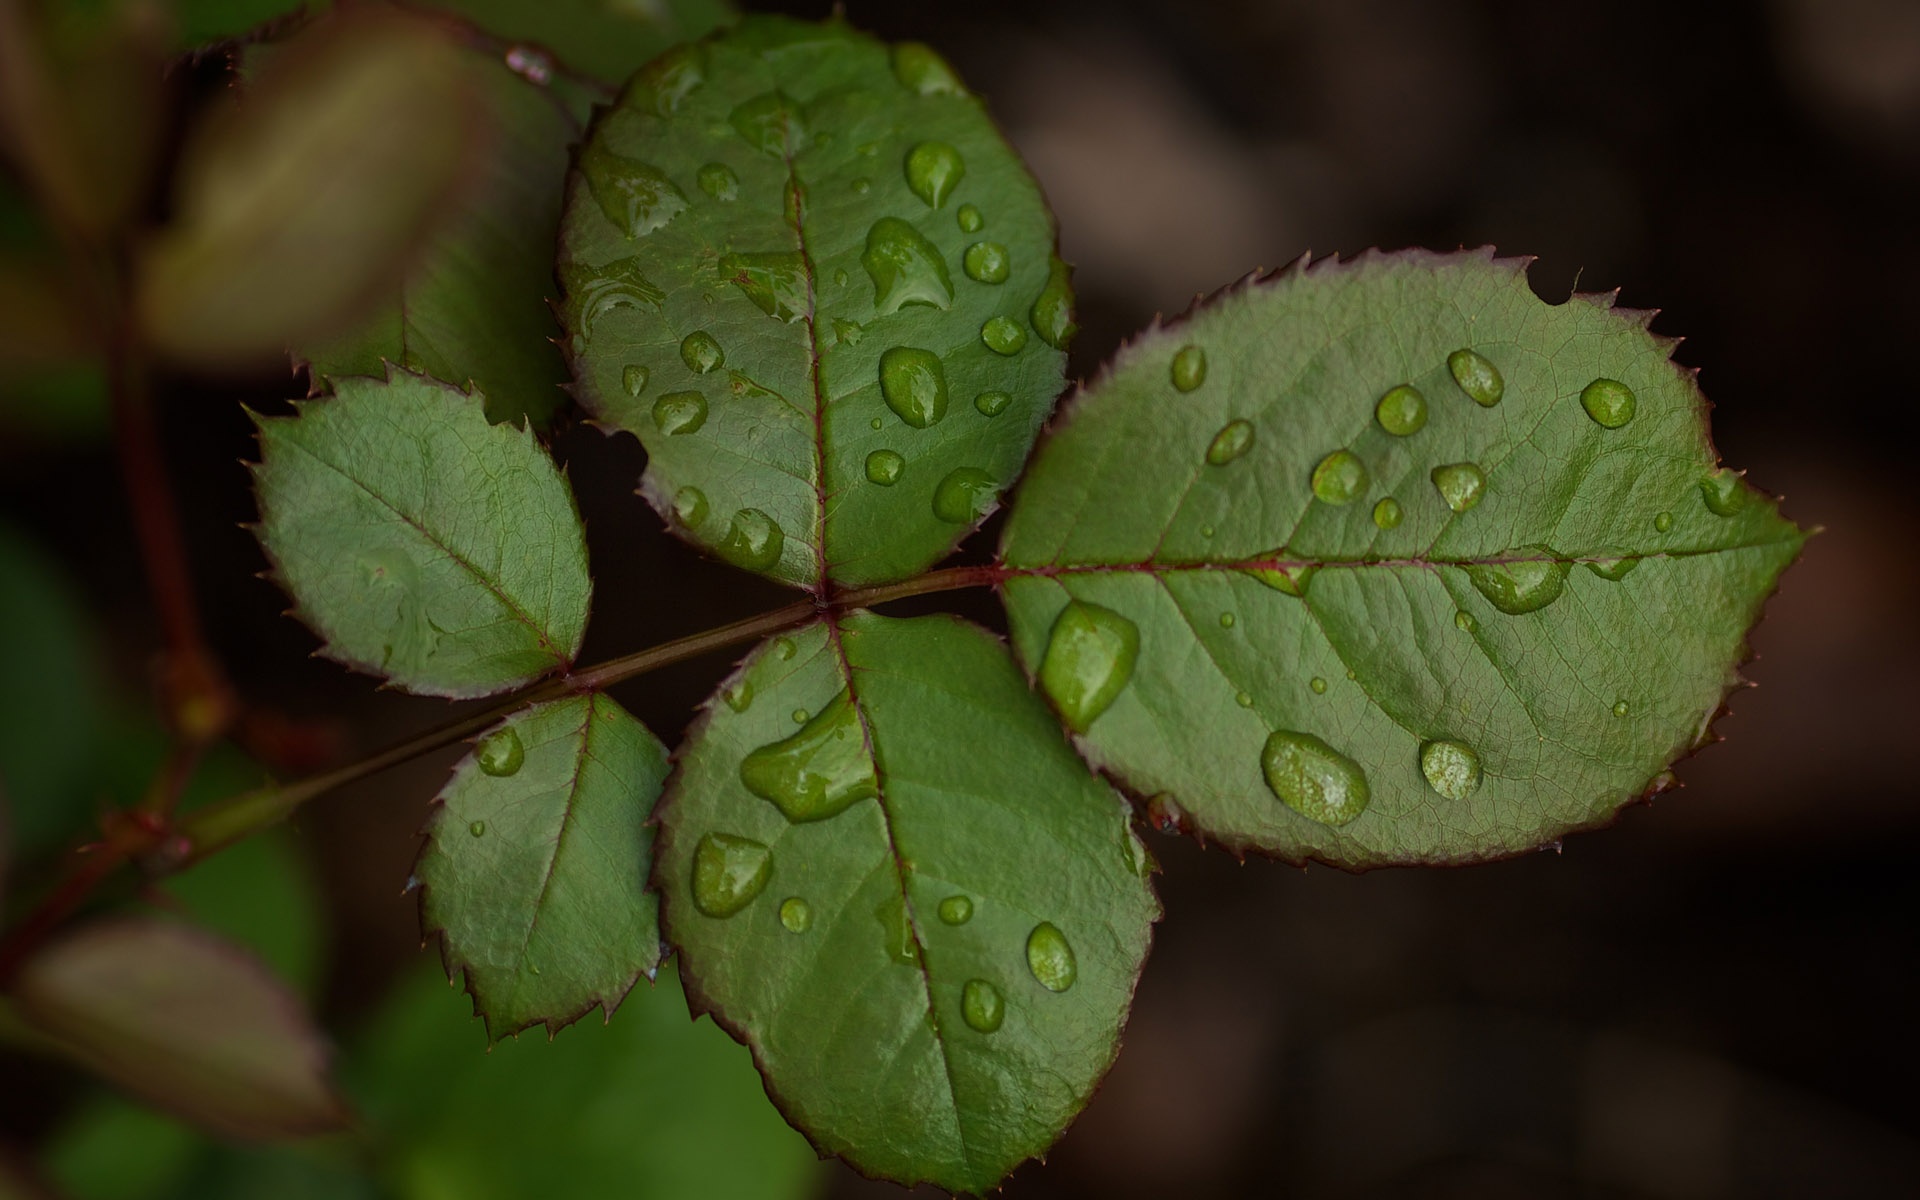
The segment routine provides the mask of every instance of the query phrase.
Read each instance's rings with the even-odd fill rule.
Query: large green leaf
[[[570,183],[561,247],[562,312],[580,398],[607,424],[637,433],[650,454],[642,491],[676,530],[738,565],[805,587],[899,579],[939,559],[986,514],[1019,468],[1061,385],[1071,299],[1048,211],[1034,184],[977,102],[929,49],[911,43],[889,48],[841,25],[766,18],[655,60],[597,122]]]
[[[540,1022],[555,1030],[598,1004],[609,1015],[642,973],[652,974],[660,958],[657,897],[645,890],[654,834],[647,821],[667,773],[666,747],[608,696],[593,693],[528,707],[485,735],[455,772],[427,826],[428,839],[417,868],[424,928],[441,933],[448,972],[465,971],[468,987],[495,1038]]]
[[[1745,632],[1804,537],[1769,500],[1717,465],[1693,376],[1668,361],[1673,342],[1647,333],[1648,314],[1614,310],[1605,295],[1548,306],[1527,289],[1523,263],[1482,253],[1379,255],[1291,270],[1228,293],[1182,322],[1147,333],[1073,404],[1037,456],[1005,535],[1006,596],[1018,654],[1044,685],[1089,759],[1204,837],[1293,859],[1349,865],[1468,861],[1513,853],[1607,819],[1698,741],[1734,683]]]
[[[263,543],[302,615],[324,639],[323,653],[414,692],[467,698],[507,690],[571,663],[584,635],[590,595],[583,530],[567,483],[528,431],[486,423],[482,398],[397,369],[385,379],[343,377],[331,398],[299,403],[297,416],[259,420],[262,460],[256,470]]]
[[[972,1192],[990,1188],[1022,1160],[1044,1151],[1085,1103],[1112,1059],[1158,907],[1147,882],[1150,861],[1128,826],[1124,804],[1077,760],[998,642],[978,629],[946,616],[901,621],[858,612],[764,644],[706,708],[684,750],[664,808],[655,872],[670,940],[680,949],[691,995],[752,1049],[780,1108],[817,1146],[874,1175]]]

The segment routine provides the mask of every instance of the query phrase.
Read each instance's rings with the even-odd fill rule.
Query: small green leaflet
[[[932,51],[911,43],[890,48],[838,24],[751,17],[730,33],[673,51],[645,67],[595,125],[570,184],[560,250],[561,308],[580,399],[606,424],[636,433],[649,451],[643,492],[677,531],[735,564],[801,586],[899,580],[937,561],[992,509],[1017,471],[1061,386],[1072,299],[1044,200],[979,104]]]
[[[335,396],[298,403],[294,417],[258,419],[262,459],[255,471],[261,518],[257,533],[300,614],[323,639],[323,653],[349,666],[381,675],[398,687],[421,694],[468,698],[509,690],[572,663],[584,634],[591,591],[582,526],[566,481],[527,430],[487,424],[482,398],[397,369],[385,379],[351,377],[335,380]]]
[[[690,997],[752,1048],[777,1104],[816,1145],[871,1175],[974,1193],[992,1188],[1020,1162],[1045,1150],[1085,1104],[1113,1057],[1158,907],[1147,881],[1151,861],[1131,831],[1122,800],[1087,772],[995,638],[952,617],[897,620],[857,612],[763,644],[706,708],[684,749],[664,807],[655,871],[670,940],[680,949]]]
[[[654,834],[647,821],[667,773],[666,748],[605,694],[588,694],[528,707],[485,735],[456,770],[427,826],[427,841],[416,869],[424,930],[441,932],[448,974],[462,970],[495,1039],[539,1022],[555,1031],[597,1004],[610,1014],[642,973],[651,975],[660,958],[656,897],[645,889]]]
[[[1699,741],[1736,679],[1746,631],[1805,537],[1770,501],[1716,462],[1693,377],[1668,360],[1673,343],[1646,331],[1650,314],[1615,310],[1605,295],[1546,305],[1528,290],[1522,261],[1414,252],[1296,268],[1227,293],[1185,320],[1146,334],[1072,404],[1036,457],[1003,540],[1006,597],[1016,650],[1075,730],[1082,753],[1163,814],[1227,846],[1351,866],[1478,860],[1517,852],[1606,820],[1622,805],[1665,784],[1665,768]]]

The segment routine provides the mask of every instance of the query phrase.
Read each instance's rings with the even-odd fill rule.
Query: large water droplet
[[[806,932],[812,924],[813,916],[811,905],[803,898],[795,896],[788,898],[781,903],[778,913],[782,925],[790,932],[797,934]]]
[[[981,1033],[992,1033],[1001,1027],[1004,1017],[1004,1001],[1002,995],[994,985],[983,979],[971,979],[964,984],[962,992],[962,1010],[963,1018],[969,1027]]]
[[[954,524],[969,524],[989,511],[997,498],[997,483],[990,474],[977,468],[961,467],[950,472],[936,485],[932,498],[932,511],[939,520]]]
[[[984,219],[983,215],[978,207],[970,203],[961,205],[956,214],[956,220],[959,227],[963,232],[972,233],[979,232],[984,226]]]
[[[1174,356],[1170,366],[1170,377],[1175,388],[1181,392],[1191,392],[1203,384],[1207,373],[1207,364],[1204,350],[1198,345],[1190,344],[1182,347]]]
[[[1065,262],[1056,257],[1050,260],[1048,281],[1030,309],[1031,324],[1044,342],[1056,349],[1064,350],[1078,328],[1072,319],[1073,292],[1071,285],[1071,270]]]
[[[1733,516],[1745,503],[1745,494],[1739,473],[1727,468],[1719,468],[1704,477],[1699,485],[1707,508],[1716,515],[1723,517]]]
[[[973,903],[969,897],[963,894],[956,894],[946,897],[938,903],[937,910],[940,920],[950,926],[965,925],[973,915]]]
[[[703,330],[689,334],[681,343],[680,354],[685,365],[696,374],[707,374],[720,367],[724,362],[724,353],[718,341],[709,333]]]
[[[1467,565],[1465,570],[1474,587],[1501,612],[1514,616],[1538,611],[1553,603],[1562,594],[1571,564],[1553,555],[1551,550],[1538,546],[1525,549],[1538,556]]]
[[[905,459],[897,452],[882,449],[873,452],[866,456],[864,467],[866,478],[872,483],[882,486],[891,486],[899,481],[904,471]]]
[[[963,256],[963,267],[968,277],[982,283],[997,284],[1005,282],[1010,274],[1010,259],[1007,248],[998,242],[981,241],[968,247]]]
[[[948,401],[946,377],[939,357],[929,350],[910,347],[894,347],[884,351],[879,360],[879,376],[883,397],[887,406],[909,426],[924,429],[938,423],[946,413]]]
[[[646,278],[638,258],[628,257],[597,267],[575,262],[562,264],[560,272],[565,298],[562,308],[564,326],[577,335],[576,350],[583,339],[591,339],[595,322],[616,309],[629,308],[659,312],[665,293]]]
[[[1205,455],[1206,461],[1213,466],[1222,466],[1244,455],[1252,446],[1255,440],[1255,428],[1249,421],[1243,419],[1230,422],[1219,430],[1210,443]]]
[[[644,236],[666,225],[689,206],[686,198],[666,174],[647,163],[613,153],[600,138],[591,138],[580,152],[580,169],[603,215],[630,238]]]
[[[981,341],[996,353],[1005,356],[1010,356],[1019,352],[1026,344],[1028,336],[1025,329],[1016,321],[1004,315],[998,315],[986,320],[981,329]]]
[[[918,944],[913,934],[903,899],[895,896],[881,902],[873,914],[882,926],[884,948],[889,960],[896,965],[911,966],[919,960]]]
[[[1376,527],[1384,531],[1393,529],[1401,523],[1404,517],[1402,507],[1394,497],[1386,497],[1377,502],[1372,511],[1372,518]]]
[[[798,156],[806,147],[808,138],[800,103],[777,89],[744,101],[733,109],[729,116],[729,123],[736,132],[757,149],[776,158],[791,159]]]
[[[697,391],[678,391],[661,394],[652,406],[652,417],[657,427],[664,433],[670,435],[684,435],[694,433],[702,427],[708,414],[706,398]]]
[[[1473,350],[1462,348],[1451,353],[1448,357],[1449,370],[1460,389],[1482,407],[1491,407],[1499,403],[1504,394],[1504,379],[1493,363]]]
[[[1316,465],[1311,478],[1311,489],[1318,499],[1328,504],[1343,505],[1358,499],[1367,489],[1369,478],[1365,465],[1351,450],[1341,449],[1328,454]]]
[[[987,391],[975,396],[974,405],[979,412],[988,417],[993,417],[998,415],[1009,407],[1012,401],[1011,393],[1003,391]]]
[[[932,208],[940,208],[965,174],[965,166],[959,151],[948,143],[930,141],[918,144],[909,151],[904,163],[905,178],[910,189]]]
[[[946,310],[952,303],[954,292],[948,265],[938,248],[907,221],[885,216],[870,226],[861,261],[874,285],[874,303],[877,315],[888,315],[907,305],[920,305]]]
[[[1665,533],[1670,531],[1674,523],[1673,513],[1666,511],[1656,513],[1653,523],[1657,532]]]
[[[638,398],[644,391],[650,378],[649,369],[643,365],[634,364],[625,367],[622,374],[623,387],[630,397]]]
[[[1430,787],[1437,793],[1450,800],[1464,800],[1479,788],[1481,780],[1481,765],[1476,752],[1464,743],[1447,740],[1434,740],[1424,743],[1420,753],[1421,770]]]
[[[1031,931],[1026,948],[1028,965],[1035,979],[1049,990],[1057,993],[1067,991],[1077,980],[1077,963],[1073,949],[1061,931],[1049,922],[1042,922]]]
[[[1376,404],[1376,420],[1383,429],[1390,434],[1403,437],[1416,433],[1426,424],[1428,415],[1425,397],[1418,389],[1409,384],[1403,384],[1388,390]]]
[[[867,748],[864,729],[848,691],[842,690],[821,712],[790,737],[752,751],[744,758],[738,771],[742,782],[751,793],[774,804],[790,822],[798,823],[822,820],[835,816],[859,800],[879,794],[872,757]]]
[[[688,486],[680,489],[675,493],[673,504],[675,514],[685,526],[691,529],[703,523],[709,510],[705,494],[696,487]]]
[[[720,257],[718,269],[723,280],[735,284],[763,313],[787,323],[798,321],[811,310],[811,299],[804,258],[799,252],[774,252],[770,253],[730,254]]]
[[[964,95],[965,91],[954,71],[936,51],[921,42],[901,42],[892,47],[891,59],[895,78],[909,91],[922,96],[945,94]]]
[[[741,713],[750,709],[754,696],[754,689],[751,681],[743,679],[725,689],[722,694],[726,704],[734,713]]]
[[[1464,513],[1477,505],[1483,496],[1487,482],[1485,474],[1478,465],[1470,462],[1437,465],[1430,473],[1430,479],[1443,500],[1454,513]]]
[[[512,727],[506,727],[489,734],[476,745],[474,752],[475,759],[482,772],[491,776],[501,777],[512,776],[520,769],[524,761],[524,747],[516,730]]]
[[[657,57],[639,70],[624,89],[619,104],[664,117],[676,113],[684,100],[706,80],[704,47],[690,43],[681,45]]]
[[[1366,775],[1358,765],[1312,734],[1281,730],[1269,735],[1262,752],[1262,770],[1267,785],[1282,802],[1301,815],[1325,825],[1339,826],[1357,818],[1366,807],[1370,797]]]
[[[727,918],[744,909],[765,887],[771,875],[772,857],[770,849],[762,843],[740,836],[715,832],[703,835],[694,852],[691,890],[697,909],[709,917]]]
[[[1619,582],[1640,565],[1643,559],[1638,557],[1592,560],[1585,563],[1587,569],[1600,578],[1613,582]]]
[[[740,182],[736,173],[726,163],[707,163],[699,168],[696,176],[698,185],[709,197],[721,202],[732,202],[738,198]]]
[[[1120,613],[1086,601],[1072,600],[1061,611],[1052,626],[1039,673],[1040,683],[1068,726],[1081,734],[1114,702],[1131,678],[1139,650],[1139,633],[1135,624]]]
[[[735,512],[728,532],[716,548],[722,559],[748,570],[763,571],[779,562],[784,545],[784,532],[775,520],[759,509],[745,508]]]
[[[1581,404],[1593,421],[1608,429],[1617,429],[1626,425],[1634,418],[1637,404],[1634,392],[1624,384],[1608,378],[1596,378],[1584,388],[1580,396]]]

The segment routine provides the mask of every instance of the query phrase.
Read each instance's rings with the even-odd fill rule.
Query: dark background
[[[1920,1195],[1920,1072],[1915,704],[1915,332],[1920,323],[1920,4],[1898,0],[1571,4],[1445,0],[846,4],[855,25],[937,45],[995,110],[1055,204],[1081,299],[1072,373],[1086,377],[1130,332],[1257,267],[1373,246],[1484,244],[1539,257],[1530,278],[1544,297],[1620,287],[1625,305],[1654,308],[1714,402],[1716,444],[1803,524],[1825,526],[1771,604],[1718,745],[1680,767],[1684,788],[1554,852],[1472,869],[1349,874],[1231,858],[1153,834],[1166,909],[1117,1069],[1048,1162],[1018,1171],[1008,1196],[1693,1196]],[[445,719],[444,705],[389,695],[321,660],[260,569],[244,472],[251,431],[236,401],[268,405],[300,388],[280,376],[243,384],[166,380],[161,411],[212,638],[248,697],[334,726],[345,751],[370,748]],[[575,428],[558,438],[588,517],[599,592],[588,662],[773,606],[786,596],[673,544],[631,490],[643,462],[637,443]],[[338,928],[324,1019],[349,1028],[420,948],[412,898],[401,896],[425,803],[444,777],[446,755],[390,772],[314,807],[298,830],[321,869]],[[156,643],[108,447],[81,447],[1,460],[0,502],[77,573],[131,690]],[[671,742],[725,664],[716,658],[626,684],[618,698]],[[832,1196],[898,1194],[834,1167]],[[997,627],[992,603],[964,596],[952,604]]]

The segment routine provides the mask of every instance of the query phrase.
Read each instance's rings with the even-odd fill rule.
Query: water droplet
[[[1538,557],[1518,558],[1490,563],[1471,564],[1464,568],[1475,589],[1501,612],[1511,615],[1520,615],[1537,611],[1550,605],[1562,594],[1571,564],[1554,556],[1551,550],[1538,546],[1525,548]]]
[[[954,71],[936,51],[921,42],[901,42],[892,47],[891,56],[893,71],[897,80],[908,90],[918,95],[927,96],[943,94],[964,95],[965,91]]]
[[[981,340],[991,349],[1002,356],[1010,356],[1019,352],[1027,342],[1027,331],[1016,321],[1003,315],[989,318],[981,328]]]
[[[1504,379],[1493,363],[1473,350],[1462,348],[1451,353],[1448,357],[1449,370],[1460,389],[1482,407],[1491,407],[1499,403],[1504,394]]]
[[[1465,799],[1479,788],[1481,780],[1481,767],[1477,753],[1464,743],[1448,740],[1432,740],[1421,747],[1420,760],[1422,772],[1431,788],[1445,798],[1457,801]]]
[[[962,992],[962,1010],[963,1018],[969,1027],[981,1033],[991,1033],[1000,1028],[1004,1018],[1004,1000],[999,990],[983,979],[971,979],[964,984]]]
[[[1184,812],[1169,793],[1159,793],[1150,798],[1147,804],[1146,815],[1148,823],[1155,829],[1164,834],[1178,833],[1183,827],[1185,816]]]
[[[1318,695],[1323,694],[1327,691],[1328,685],[1327,681],[1322,677],[1315,676],[1310,679],[1309,684],[1311,690]]]
[[[879,376],[883,397],[888,407],[909,426],[924,429],[938,423],[947,412],[948,394],[944,369],[939,357],[929,350],[909,347],[893,347],[882,353],[879,362]]]
[[[685,196],[665,173],[645,162],[613,153],[600,138],[591,138],[579,154],[579,168],[600,208],[607,219],[632,239],[664,227],[689,206]]]
[[[623,370],[622,379],[623,385],[629,396],[637,398],[644,392],[650,377],[649,369],[643,365],[627,365]]]
[[[979,207],[969,203],[961,206],[958,210],[956,216],[957,224],[963,232],[972,233],[979,232],[984,226],[984,218]]]
[[[662,432],[669,435],[684,435],[696,432],[703,426],[708,413],[707,401],[701,393],[693,391],[679,391],[662,394],[652,405],[652,420]]]
[[[1476,506],[1483,496],[1487,482],[1485,474],[1478,465],[1470,462],[1437,465],[1430,473],[1430,479],[1449,509],[1456,513],[1464,513]]]
[[[1219,623],[1222,628],[1231,629],[1236,623],[1236,615],[1231,612],[1222,612],[1219,616]]]
[[[1242,691],[1237,693],[1235,699],[1237,704],[1243,708],[1251,708],[1254,702],[1254,698],[1247,692]]]
[[[896,452],[882,449],[872,452],[865,458],[865,475],[870,482],[882,486],[891,486],[899,481],[904,470],[905,458]]]
[[[1133,622],[1118,612],[1082,600],[1072,600],[1061,611],[1052,626],[1039,673],[1040,683],[1070,728],[1081,734],[1114,702],[1130,680],[1138,655],[1139,631]]]
[[[1205,455],[1206,460],[1210,465],[1221,466],[1229,463],[1244,455],[1254,445],[1255,431],[1251,422],[1241,419],[1230,422],[1219,430],[1210,443]]]
[[[863,340],[865,333],[864,327],[854,321],[843,318],[834,318],[831,323],[835,344],[856,345]]]
[[[754,696],[754,689],[751,681],[742,680],[724,690],[723,698],[728,707],[735,713],[742,713],[750,709]]]
[[[864,195],[868,194],[871,188],[871,181],[863,177],[852,180],[851,189],[857,195]]]
[[[1351,450],[1341,449],[1328,454],[1316,465],[1311,478],[1311,489],[1318,499],[1328,504],[1343,505],[1351,502],[1364,494],[1370,480],[1364,463]]]
[[[808,721],[804,709],[795,718],[806,723],[792,736],[750,752],[742,761],[738,774],[749,792],[775,805],[790,822],[800,823],[833,818],[859,800],[877,796],[878,789],[873,760],[866,743],[864,728],[847,690],[840,691],[817,716]]]
[[[682,340],[680,350],[681,358],[689,370],[697,374],[710,373],[724,363],[724,352],[716,339],[707,331],[695,331]]]
[[[1034,328],[1045,343],[1063,351],[1078,328],[1072,319],[1073,292],[1071,285],[1071,270],[1065,262],[1056,257],[1050,260],[1048,281],[1032,305],[1029,315]]]
[[[788,898],[781,903],[778,912],[781,923],[789,932],[797,934],[806,932],[812,924],[813,916],[811,905],[803,898],[797,896]]]
[[[792,639],[784,636],[776,639],[772,646],[777,657],[783,661],[791,661],[797,652],[797,645]]]
[[[505,59],[507,68],[536,86],[545,86],[550,83],[554,64],[549,56],[535,48],[515,44],[508,50]]]
[[[1011,393],[1003,391],[987,391],[975,396],[974,405],[979,412],[988,417],[993,417],[998,415],[1009,407],[1012,401]]]
[[[645,277],[638,258],[629,257],[597,267],[573,262],[562,264],[560,271],[565,298],[562,308],[564,326],[576,335],[576,351],[593,333],[593,326],[601,318],[617,309],[628,308],[658,313],[664,299],[664,292]]]
[[[489,776],[506,777],[516,774],[524,762],[524,748],[517,731],[512,727],[506,727],[487,735],[475,746],[474,755],[480,770]]]
[[[1281,730],[1269,735],[1262,753],[1262,769],[1267,786],[1287,806],[1306,818],[1327,825],[1340,826],[1358,817],[1371,798],[1365,773],[1358,765],[1312,734]]]
[[[760,842],[726,833],[708,833],[702,837],[694,852],[691,894],[698,909],[708,917],[727,918],[744,909],[765,887],[771,874],[772,858],[770,849]]]
[[[1198,345],[1189,344],[1181,348],[1173,357],[1170,368],[1170,376],[1174,387],[1181,392],[1191,392],[1203,384],[1207,373],[1207,364],[1204,350]]]
[[[708,504],[704,493],[698,488],[689,486],[679,489],[674,496],[673,506],[676,517],[689,529],[696,527],[703,522],[708,512]]]
[[[948,265],[938,248],[910,223],[893,217],[883,217],[870,227],[861,261],[873,283],[876,314],[885,316],[907,305],[920,305],[946,310],[955,296]]]
[[[717,547],[717,551],[723,559],[746,570],[763,571],[779,562],[784,545],[784,532],[775,520],[759,509],[745,508],[735,512],[728,532]]]
[[[469,829],[471,836],[476,837],[484,836],[486,829],[485,821],[476,820],[470,824]]]
[[[1377,528],[1383,530],[1390,530],[1398,526],[1403,521],[1403,510],[1398,501],[1392,497],[1387,497],[1377,502],[1372,511],[1372,519]]]
[[[997,483],[987,472],[976,468],[962,467],[949,472],[936,486],[932,498],[932,511],[939,520],[954,524],[969,524],[989,511],[997,499]]]
[[[1670,770],[1663,770],[1652,778],[1647,784],[1644,791],[1648,797],[1658,795],[1673,789],[1678,783],[1677,776]]]
[[[964,176],[965,166],[959,151],[948,143],[928,141],[918,144],[909,151],[904,163],[905,178],[910,189],[932,208],[940,208]]]
[[[791,716],[793,723],[803,725],[809,720],[810,714],[806,708],[797,708],[792,711]]]
[[[1614,717],[1619,718],[1624,718],[1630,713],[1630,705],[1626,700],[1622,699],[1615,702],[1611,710]]]
[[[1454,623],[1457,629],[1470,634],[1478,632],[1478,621],[1474,615],[1464,610],[1457,610],[1454,619]]]
[[[1634,417],[1637,404],[1634,392],[1624,384],[1608,378],[1596,378],[1584,388],[1580,396],[1581,404],[1593,421],[1608,429],[1618,429],[1629,423]]]
[[[683,44],[654,59],[639,70],[620,96],[620,105],[666,117],[675,113],[686,98],[706,80],[704,49],[696,44]]]
[[[811,298],[804,257],[796,251],[775,253],[729,254],[720,258],[718,267],[722,280],[735,284],[764,314],[787,323],[798,321],[811,311]]]
[[[1586,568],[1600,578],[1613,582],[1619,582],[1640,565],[1643,559],[1636,557],[1591,560],[1585,563]]]
[[[870,428],[875,431],[880,431],[883,427],[883,419],[876,417],[871,419],[870,423]]]
[[[1210,524],[1201,526],[1201,534],[1203,538],[1210,539],[1215,536],[1215,528]]]
[[[729,116],[729,124],[748,143],[767,155],[790,160],[798,156],[806,147],[808,138],[800,103],[777,89],[744,101],[733,109]]]
[[[1742,486],[1739,473],[1727,468],[1718,468],[1702,479],[1700,486],[1704,501],[1709,510],[1718,516],[1729,517],[1738,512],[1745,502],[1745,492]]]
[[[963,267],[969,278],[982,283],[998,284],[1006,281],[1010,274],[1010,258],[1006,247],[998,242],[980,241],[968,247],[963,256]]]
[[[956,894],[946,897],[938,903],[937,910],[940,920],[950,926],[965,925],[973,915],[973,903],[969,897],[963,894]]]
[[[699,168],[696,175],[698,186],[710,197],[721,202],[732,202],[738,198],[740,182],[736,173],[724,163],[707,163]]]
[[[1656,514],[1653,524],[1657,532],[1664,533],[1671,531],[1674,519],[1671,512],[1662,511]]]
[[[918,945],[911,928],[903,900],[897,896],[882,901],[873,913],[882,926],[885,953],[894,965],[912,966],[919,960]]]
[[[1033,929],[1029,936],[1026,949],[1029,968],[1035,979],[1049,990],[1058,993],[1067,991],[1077,980],[1077,963],[1073,949],[1061,931],[1049,922],[1042,922]]]
[[[1387,391],[1377,402],[1375,414],[1378,424],[1389,434],[1402,437],[1409,436],[1419,431],[1426,424],[1428,415],[1425,397],[1418,389],[1409,384],[1402,384]]]
[[[1308,565],[1293,565],[1295,566],[1256,568],[1248,569],[1245,573],[1269,588],[1294,597],[1303,597],[1309,582],[1318,568]],[[1275,551],[1273,557],[1285,552]]]

